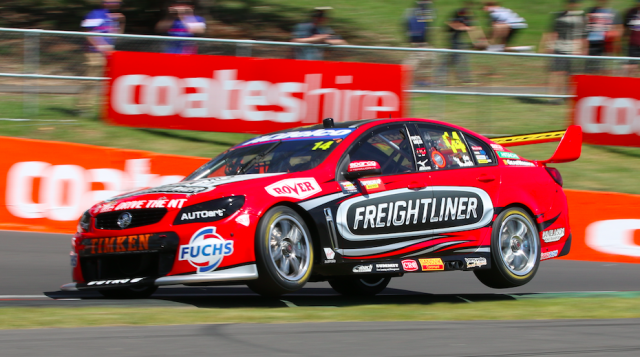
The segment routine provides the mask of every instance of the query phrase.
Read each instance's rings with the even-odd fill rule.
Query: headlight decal
[[[212,222],[221,220],[230,216],[240,209],[244,204],[245,200],[245,196],[231,196],[217,199],[185,207],[180,210],[175,219],[173,224],[178,225],[191,223]]]

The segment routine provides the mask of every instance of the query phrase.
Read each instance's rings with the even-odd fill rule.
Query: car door
[[[427,143],[430,172],[434,203],[429,219],[432,223],[433,234],[446,236],[452,242],[458,242],[447,247],[447,253],[454,254],[474,252],[479,247],[488,251],[490,239],[490,226],[494,212],[494,202],[497,202],[500,180],[499,169],[493,150],[483,141],[463,132],[447,126],[420,122],[417,127],[422,138]]]
[[[425,242],[430,232],[429,224],[425,219],[427,207],[432,197],[429,187],[429,172],[417,172],[414,155],[415,146],[405,124],[390,124],[377,127],[359,138],[346,152],[340,163],[336,177],[339,182],[351,184],[361,192],[338,203],[336,214],[336,224],[339,235],[339,252],[345,259],[377,259],[395,256],[419,248],[419,244]],[[364,160],[378,162],[381,168],[381,175],[364,177],[348,182],[344,177],[350,162]]]

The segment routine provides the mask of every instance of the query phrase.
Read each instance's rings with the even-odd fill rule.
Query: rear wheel
[[[351,277],[347,278],[338,278],[329,280],[329,283],[334,290],[343,295],[348,296],[372,296],[378,294],[386,288],[390,281],[391,277],[379,277],[371,276],[373,277],[359,278],[355,278]]]
[[[131,287],[125,288],[109,289],[99,290],[100,294],[107,298],[114,299],[141,299],[150,297],[157,289],[157,286],[144,286],[140,287]]]
[[[256,234],[255,249],[259,278],[246,284],[255,292],[265,296],[277,296],[296,291],[304,286],[308,280],[312,270],[313,256],[313,247],[311,243],[310,233],[303,219],[293,209],[283,206],[276,206],[267,212],[260,221]]]
[[[473,271],[477,278],[484,284],[492,288],[508,288],[520,286],[529,282],[535,275],[538,269],[540,260],[540,243],[538,231],[530,216],[523,210],[519,208],[508,208],[498,216],[493,225],[491,245],[492,263],[490,269]]]

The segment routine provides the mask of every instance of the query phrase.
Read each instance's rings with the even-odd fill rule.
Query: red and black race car
[[[465,129],[442,122],[420,119],[389,119],[336,123],[327,118],[322,125],[305,127],[257,137],[225,151],[180,182],[121,195],[93,206],[80,219],[78,231],[72,239],[73,282],[62,286],[62,290],[96,289],[107,297],[146,297],[165,284],[210,285],[246,284],[260,294],[273,296],[296,291],[310,281],[328,281],[338,293],[357,295],[376,294],[386,287],[391,278],[409,273],[459,270],[472,271],[483,284],[495,288],[517,287],[532,280],[541,261],[568,254],[571,242],[567,205],[560,173],[546,164],[577,160],[581,154],[581,128],[572,125],[567,131],[491,140]],[[558,140],[563,137],[553,157],[543,161],[529,161],[510,151],[505,146]]]

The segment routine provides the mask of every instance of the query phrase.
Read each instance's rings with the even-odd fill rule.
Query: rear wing
[[[571,125],[564,131],[558,131],[539,133],[511,136],[492,138],[492,142],[506,147],[544,143],[561,141],[551,158],[544,160],[538,160],[538,163],[545,165],[549,163],[563,163],[577,160],[581,156],[582,136],[582,130],[580,126],[575,125]]]

